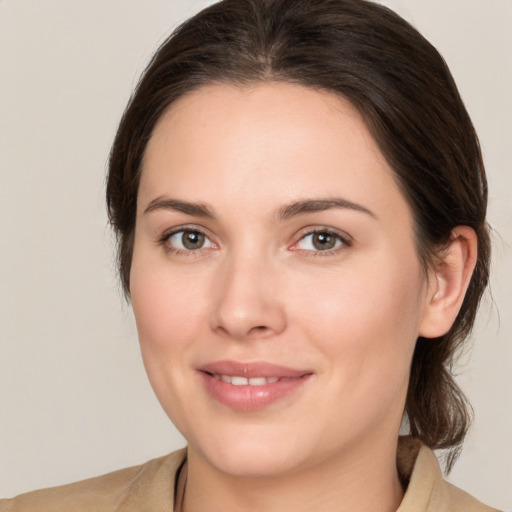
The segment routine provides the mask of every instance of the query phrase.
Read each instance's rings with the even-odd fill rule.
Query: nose
[[[286,328],[286,317],[284,305],[280,300],[279,285],[279,270],[270,262],[266,262],[261,258],[252,257],[248,258],[239,257],[224,262],[218,272],[215,280],[216,298],[211,317],[211,327],[216,333],[239,341],[251,339],[267,338],[280,333]]]

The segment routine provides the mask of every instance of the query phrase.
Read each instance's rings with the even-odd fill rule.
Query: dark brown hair
[[[411,434],[432,448],[448,449],[447,468],[451,467],[464,439],[470,422],[469,405],[453,378],[451,370],[457,352],[472,328],[480,299],[488,280],[490,245],[486,221],[487,185],[477,136],[446,64],[435,48],[410,25],[389,9],[365,0],[224,0],[207,8],[180,26],[157,51],[142,77],[123,115],[110,156],[107,190],[107,203],[111,223],[118,237],[118,261],[123,288],[128,297],[138,188],[144,152],[157,120],[177,98],[203,85],[219,82],[244,85],[257,82],[278,81],[298,84],[336,93],[350,101],[359,111],[391,167],[414,215],[418,253],[426,268],[431,264],[437,251],[449,241],[454,227],[464,224],[474,229],[478,238],[478,261],[460,312],[451,330],[436,340],[418,339],[413,359],[405,412]]]

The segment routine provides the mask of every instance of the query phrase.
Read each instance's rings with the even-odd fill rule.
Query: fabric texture
[[[142,465],[124,469],[98,477],[67,485],[35,491],[10,499],[0,500],[0,512],[169,512],[173,510],[177,476],[186,459],[186,449],[182,449],[163,457],[151,460]],[[443,480],[441,471],[436,457],[432,451],[414,439],[402,436],[399,443],[397,462],[400,478],[407,489],[403,501],[396,512],[499,512],[483,504],[465,492]]]

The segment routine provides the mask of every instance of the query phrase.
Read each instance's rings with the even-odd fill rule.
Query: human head
[[[348,100],[360,113],[396,176],[397,181],[412,210],[415,221],[418,256],[426,268],[435,263],[436,255],[450,239],[453,228],[462,224],[473,228],[478,238],[478,261],[461,310],[451,330],[437,340],[418,339],[413,361],[406,410],[411,433],[433,448],[456,448],[463,440],[468,424],[467,403],[449,372],[456,351],[472,328],[479,300],[488,280],[489,240],[485,219],[487,189],[478,140],[446,64],[434,48],[412,27],[390,10],[363,0],[224,0],[206,9],[182,25],[158,50],[143,76],[124,114],[112,149],[107,190],[107,200],[111,222],[118,236],[120,273],[125,293],[129,295],[129,281],[138,187],[146,145],[157,122],[172,103],[185,94],[207,84],[226,83],[237,85],[274,81],[294,83],[335,93]]]

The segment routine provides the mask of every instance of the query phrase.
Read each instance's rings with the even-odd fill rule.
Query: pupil
[[[316,249],[323,250],[328,250],[333,248],[335,244],[335,239],[332,235],[325,233],[316,233],[313,237],[313,244]]]
[[[201,248],[204,243],[205,236],[201,233],[197,232],[186,232],[183,234],[182,241],[183,245],[188,249],[196,249]]]

